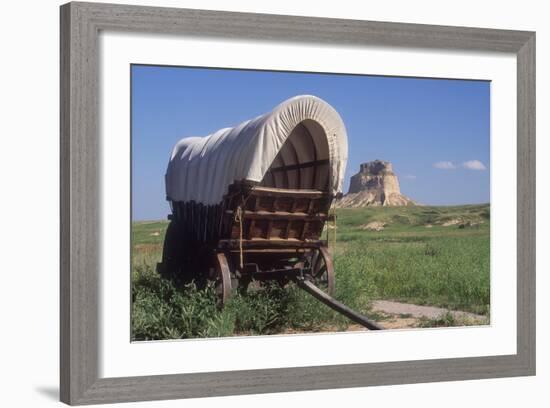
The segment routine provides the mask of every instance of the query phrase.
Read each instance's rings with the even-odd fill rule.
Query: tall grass
[[[336,272],[336,298],[357,311],[368,314],[373,299],[390,299],[419,304],[427,304],[488,315],[490,299],[489,248],[489,205],[480,206],[367,208],[338,211],[337,242],[333,249]],[[193,284],[177,289],[171,282],[161,279],[154,269],[160,260],[166,222],[134,224],[132,234],[132,339],[147,340],[267,334],[345,330],[350,322],[291,283],[284,288],[274,284],[265,285],[259,289],[249,289],[246,294],[236,293],[222,311],[217,307],[215,293],[211,286],[199,291]],[[381,221],[387,224],[383,232],[366,231],[363,226],[372,221]],[[445,221],[460,219],[460,224],[444,227]],[[439,325],[443,323],[425,321],[422,326]]]
[[[454,207],[404,207],[339,210],[338,234],[342,253],[351,255],[349,270],[365,269],[375,288],[374,298],[391,299],[420,304],[427,304],[483,314],[489,314],[490,292],[490,268],[489,205],[473,205]],[[386,228],[380,232],[366,231],[361,227],[372,221],[388,222]],[[442,226],[448,220],[461,220],[457,225]]]
[[[212,286],[199,291],[193,283],[181,288],[175,287],[171,282],[161,278],[154,270],[152,265],[142,258],[143,263],[135,265],[132,281],[132,340],[177,339],[203,337],[222,337],[236,335],[263,335],[299,331],[345,330],[350,322],[291,283],[284,288],[275,283],[267,283],[259,289],[249,289],[246,294],[236,292],[223,309],[217,307],[216,295]],[[361,277],[361,272],[341,274],[336,296],[350,306],[365,313],[369,310],[369,295],[373,288],[369,282]]]
[[[419,241],[404,240],[390,243],[383,241],[357,241],[350,245],[346,251],[348,255],[346,268],[350,271],[363,269],[365,277],[374,287],[374,298],[390,299],[419,304],[427,304],[484,314],[488,313],[490,292],[489,261],[489,240],[482,237],[441,237]],[[339,270],[345,266],[338,264]]]

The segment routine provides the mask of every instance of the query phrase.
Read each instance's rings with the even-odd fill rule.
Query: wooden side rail
[[[322,246],[327,246],[328,242],[325,240],[318,240],[306,241],[295,239],[244,239],[241,241],[238,239],[223,239],[218,242],[218,249],[231,250],[239,249],[242,241],[242,249],[256,249],[267,248],[280,249],[287,248],[291,249],[308,248],[318,248]]]
[[[250,194],[254,196],[270,196],[279,197],[302,198],[327,198],[331,196],[331,194],[327,192],[319,190],[305,189],[288,189],[269,187],[255,186],[250,189]]]
[[[245,219],[278,220],[290,220],[313,221],[325,221],[330,219],[328,218],[335,218],[332,216],[329,217],[327,214],[319,213],[321,214],[311,215],[306,213],[300,212],[290,212],[278,211],[274,212],[266,211],[245,211],[242,216]],[[235,213],[230,210],[226,210],[225,215],[232,215]]]

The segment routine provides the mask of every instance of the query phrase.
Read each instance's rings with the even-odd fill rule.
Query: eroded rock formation
[[[336,204],[337,207],[348,208],[370,206],[398,206],[413,205],[416,203],[409,198],[401,194],[399,183],[397,176],[393,171],[392,164],[386,161],[377,160],[360,164],[360,171],[351,177],[349,191]]]

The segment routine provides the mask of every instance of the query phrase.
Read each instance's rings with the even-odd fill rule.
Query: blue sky
[[[478,81],[300,73],[132,65],[132,216],[134,220],[165,219],[170,210],[165,200],[164,175],[172,148],[182,137],[207,135],[221,128],[233,126],[266,112],[284,100],[299,94],[312,94],[324,99],[339,112],[347,128],[349,152],[344,189],[347,193],[350,177],[358,171],[360,163],[376,159],[391,161],[400,181],[402,193],[422,204],[443,205],[485,203],[490,201],[490,82]]]

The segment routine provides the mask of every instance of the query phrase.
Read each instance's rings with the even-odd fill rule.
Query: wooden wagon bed
[[[223,248],[233,248],[242,244],[242,248],[260,248],[264,246],[271,247],[312,248],[320,246],[320,238],[325,221],[329,218],[329,210],[332,196],[326,192],[315,190],[282,189],[257,186],[248,188],[241,186],[235,185],[226,197],[223,206],[224,210],[218,247]]]
[[[246,287],[252,281],[274,280],[283,284],[305,273],[315,275],[317,284],[325,287],[329,294],[334,291],[334,271],[326,240],[322,239],[324,225],[331,217],[328,212],[334,196],[327,192],[313,189],[293,189],[269,187],[242,181],[230,185],[220,205],[207,207],[196,203],[173,203],[173,216],[171,226],[167,232],[164,259],[183,266],[174,268],[177,275],[185,281],[201,279],[197,271],[207,271],[206,279],[215,281],[222,302],[226,301],[237,287]]]

